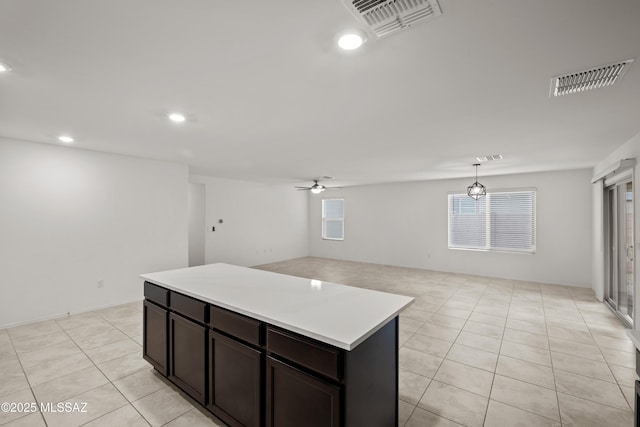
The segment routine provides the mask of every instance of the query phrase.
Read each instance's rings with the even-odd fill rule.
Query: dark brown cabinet
[[[280,328],[267,326],[266,410],[267,414],[267,427],[278,427],[299,425],[326,426],[356,426],[381,427],[398,426],[398,323],[396,317],[349,352]],[[304,408],[299,414],[297,408]]]
[[[340,425],[341,401],[340,396],[341,392],[340,387],[319,379],[273,358],[268,356],[266,364],[266,398],[267,427],[336,427]]]
[[[143,356],[162,374],[231,427],[360,427],[398,427],[398,319],[394,318],[349,351],[223,308],[145,281]]]
[[[262,366],[264,353],[240,342],[214,331],[209,331],[209,355],[210,360],[209,373],[209,402],[207,406],[210,410],[229,425],[234,426],[261,427],[262,423],[262,393],[261,389],[262,379]]]
[[[168,340],[167,331],[169,314],[168,310],[157,305],[145,299],[143,306],[143,358],[149,362],[157,370],[165,376],[168,374],[167,367],[168,348],[167,344]]]
[[[207,328],[175,313],[170,313],[169,318],[169,379],[175,383],[197,401],[205,405],[206,398],[206,389],[205,384],[207,368],[206,358]]]

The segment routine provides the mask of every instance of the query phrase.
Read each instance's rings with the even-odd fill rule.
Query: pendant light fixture
[[[467,188],[467,192],[468,196],[476,200],[477,200],[486,195],[486,187],[478,182],[477,175],[477,167],[481,165],[477,163],[472,165],[476,168],[476,179],[474,183]]]

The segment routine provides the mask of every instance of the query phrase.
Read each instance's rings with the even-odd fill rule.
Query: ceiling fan
[[[319,183],[320,180],[327,180],[334,179],[334,178],[329,176],[325,176],[313,180],[314,184],[309,187],[302,187],[296,186],[295,188],[299,190],[305,190],[310,191],[314,194],[318,194],[326,190],[327,189],[339,189],[342,187],[326,187],[326,186]]]

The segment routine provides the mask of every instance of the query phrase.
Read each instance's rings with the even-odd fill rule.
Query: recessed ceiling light
[[[64,143],[73,143],[74,141],[75,140],[71,137],[66,135],[63,135],[58,137],[58,140]]]
[[[175,113],[172,113],[168,114],[168,118],[172,121],[176,123],[181,123],[186,121],[186,117],[182,114],[173,112]]]
[[[11,67],[8,65],[4,63],[0,63],[0,73],[7,72],[11,70]]]
[[[345,50],[354,50],[360,47],[366,42],[367,38],[362,32],[358,31],[350,31],[341,35],[338,39],[338,43],[339,47]]]

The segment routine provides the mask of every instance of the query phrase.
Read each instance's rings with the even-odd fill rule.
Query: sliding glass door
[[[606,257],[606,291],[605,300],[617,314],[629,327],[633,327],[634,317],[634,270],[633,193],[633,185],[631,175],[626,177],[606,181],[604,200],[605,205]]]

